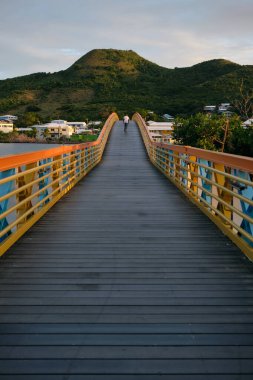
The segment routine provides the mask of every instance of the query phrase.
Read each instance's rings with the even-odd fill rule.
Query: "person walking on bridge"
[[[130,116],[126,115],[123,117],[124,126],[124,130],[125,132],[129,123],[130,118],[128,117]]]

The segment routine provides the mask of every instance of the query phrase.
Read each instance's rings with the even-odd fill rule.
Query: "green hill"
[[[98,117],[99,115],[104,117],[112,110],[131,113],[137,109],[149,109],[159,113],[184,114],[195,112],[201,110],[203,105],[231,101],[238,95],[241,80],[244,79],[246,88],[253,88],[253,66],[243,66],[221,59],[204,62],[188,68],[182,68],[168,69],[155,64],[141,57],[133,51],[128,51],[109,49],[99,49],[91,51],[82,57],[66,70],[54,73],[38,73],[0,81],[0,113],[13,113],[19,115],[25,112],[34,111],[43,119],[59,118],[65,118],[69,120]]]

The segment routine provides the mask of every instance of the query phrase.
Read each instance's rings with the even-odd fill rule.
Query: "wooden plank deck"
[[[120,121],[114,128],[102,163],[95,169],[56,205],[20,240],[0,262],[0,379],[51,380],[134,380],[176,379],[181,380],[224,380],[253,379],[253,275],[252,266],[233,244],[193,205],[149,163],[136,125],[131,123],[126,134]]]

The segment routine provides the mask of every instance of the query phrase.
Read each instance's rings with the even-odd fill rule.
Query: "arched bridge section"
[[[0,283],[0,379],[104,379],[131,379],[152,380],[161,378],[183,380],[194,379],[251,379],[253,375],[253,275],[252,266],[235,245],[197,208],[149,162],[137,125],[132,121],[124,133],[122,122],[117,121],[113,128],[102,162],[71,190],[18,241],[2,259]]]

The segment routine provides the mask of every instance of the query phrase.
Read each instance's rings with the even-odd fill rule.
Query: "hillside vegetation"
[[[180,68],[168,69],[155,64],[141,57],[133,51],[107,49],[91,51],[82,57],[66,70],[54,73],[37,73],[0,81],[0,114],[9,113],[21,115],[27,112],[35,112],[42,121],[55,118],[62,118],[70,120],[99,117],[105,117],[112,111],[131,113],[139,109],[149,109],[159,113],[165,113],[186,115],[201,110],[204,105],[209,103],[213,104],[232,101],[239,93],[239,88],[242,78],[246,89],[253,88],[253,66],[243,66],[221,59],[208,61],[186,68]]]

